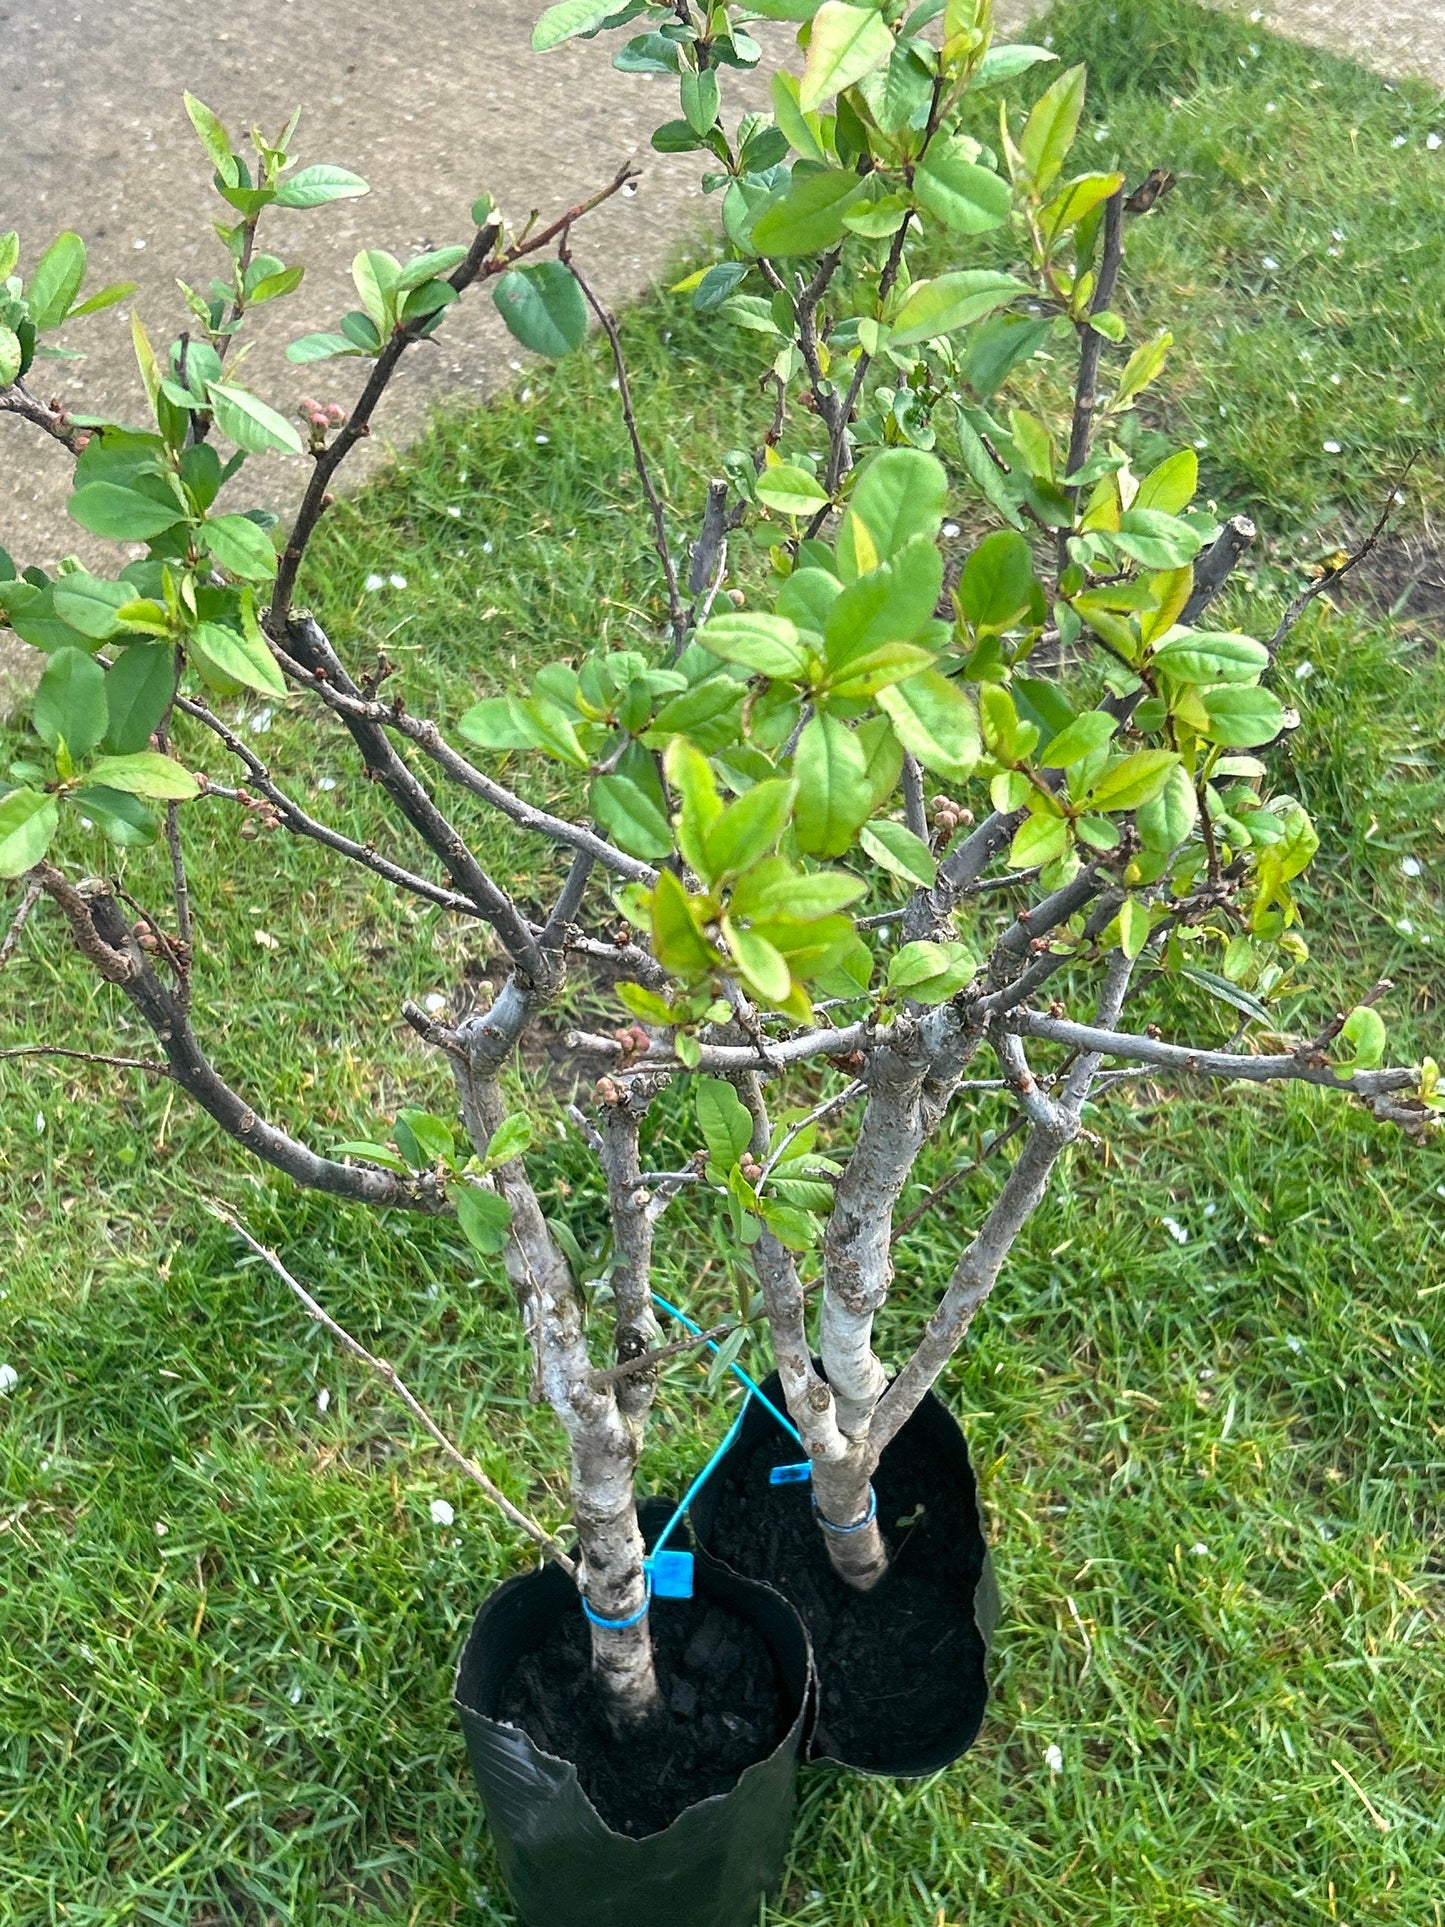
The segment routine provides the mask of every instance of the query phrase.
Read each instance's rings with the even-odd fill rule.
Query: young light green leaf
[[[82,570],[56,578],[52,593],[55,615],[94,642],[108,640],[122,627],[118,612],[132,599],[131,585],[93,576]]]
[[[1211,740],[1230,748],[1250,748],[1263,746],[1279,735],[1285,724],[1285,714],[1282,703],[1271,691],[1255,686],[1221,686],[1201,692],[1200,700],[1208,720],[1207,734]]]
[[[24,356],[19,336],[6,324],[0,322],[0,388],[8,387],[18,379]]]
[[[693,921],[686,891],[670,870],[663,869],[653,892],[650,915],[653,953],[665,967],[687,978],[711,971],[715,962],[714,952]]]
[[[58,802],[54,796],[19,788],[0,798],[0,876],[7,879],[19,876],[41,861],[54,837],[58,824]]]
[[[470,1184],[457,1186],[453,1194],[459,1225],[468,1242],[479,1255],[486,1257],[495,1256],[505,1250],[511,1223],[511,1209],[506,1200],[492,1191]]]
[[[1341,1029],[1341,1040],[1351,1048],[1351,1055],[1334,1066],[1338,1075],[1349,1078],[1356,1070],[1370,1070],[1378,1067],[1383,1061],[1387,1040],[1386,1026],[1376,1010],[1369,1005],[1360,1005],[1351,1010]]]
[[[93,534],[118,541],[147,541],[173,527],[184,519],[182,508],[173,498],[158,499],[112,482],[93,482],[75,490],[67,500],[67,511],[78,524]]]
[[[799,93],[799,108],[808,113],[834,94],[840,93],[889,60],[895,40],[875,6],[846,4],[846,0],[825,0],[813,16],[808,51]]]
[[[239,684],[278,698],[287,694],[283,675],[262,638],[241,633],[221,623],[206,622],[198,625],[189,638],[189,648],[201,667],[208,667],[223,681]]]
[[[753,1126],[751,1115],[741,1101],[733,1085],[725,1080],[709,1077],[698,1077],[693,1080],[695,1114],[711,1163],[720,1175],[725,1175],[740,1159],[750,1144]]]
[[[533,1141],[532,1124],[525,1113],[514,1113],[505,1119],[490,1136],[484,1156],[484,1162],[489,1167],[508,1162],[520,1156]]]
[[[756,483],[756,495],[765,506],[778,512],[794,516],[813,515],[828,499],[826,492],[811,474],[800,468],[781,464],[763,470]]]
[[[968,623],[978,635],[1001,633],[1015,624],[1030,610],[1036,586],[1031,549],[1023,536],[1010,530],[999,530],[984,538],[966,561],[959,583],[959,604]]]
[[[1150,471],[1141,482],[1131,507],[1136,510],[1153,509],[1172,516],[1180,515],[1189,505],[1197,491],[1199,475],[1198,456],[1194,450],[1186,448],[1178,451]]]
[[[999,227],[1008,217],[1013,200],[1009,184],[991,169],[979,165],[971,156],[977,151],[973,143],[953,139],[933,141],[915,174],[913,188],[917,203],[956,233],[972,235]]]
[[[889,819],[877,819],[863,826],[859,840],[864,850],[889,873],[914,886],[930,886],[936,879],[937,865],[927,845],[904,825]]]
[[[1137,897],[1129,896],[1120,907],[1117,918],[1120,946],[1126,958],[1133,960],[1141,954],[1148,937],[1151,920],[1148,906]]]
[[[199,786],[193,776],[173,759],[158,752],[148,750],[120,756],[102,756],[87,773],[91,781],[135,795],[163,801],[190,801],[199,794]]]
[[[1137,809],[1162,795],[1172,772],[1179,764],[1179,757],[1171,751],[1143,750],[1124,757],[1097,780],[1088,798],[1090,808],[1102,813]]]
[[[705,847],[711,875],[715,878],[736,874],[748,868],[772,850],[788,825],[798,786],[790,779],[772,778],[760,781],[727,806],[705,833]]]
[[[1063,856],[1070,847],[1069,827],[1065,819],[1052,813],[1042,812],[1027,817],[1014,836],[1010,849],[1009,862],[1011,867],[1025,869],[1048,864]]]
[[[806,670],[807,654],[793,622],[777,615],[739,611],[714,616],[696,632],[696,641],[712,654],[771,678],[784,679],[800,675]]]
[[[846,583],[886,562],[918,534],[935,540],[941,526],[947,491],[947,473],[936,457],[915,449],[888,449],[872,458],[856,480],[836,543],[839,572]]]
[[[918,941],[905,945],[889,959],[887,977],[888,987],[903,993],[912,1001],[928,1004],[942,1003],[971,981],[977,970],[977,960],[967,945],[959,942]]]
[[[1039,99],[1029,116],[1019,142],[1019,152],[1034,182],[1040,191],[1046,191],[1061,171],[1064,160],[1075,140],[1085,99],[1086,68],[1079,64],[1059,76]]]
[[[36,329],[42,331],[58,326],[67,315],[84,280],[87,262],[86,248],[80,236],[70,230],[61,233],[39,259],[25,293],[29,317]]]
[[[1054,736],[1039,755],[1039,761],[1046,768],[1065,769],[1102,749],[1110,741],[1116,726],[1114,719],[1102,711],[1095,709],[1084,711]]]
[[[221,121],[208,107],[195,96],[187,92],[183,96],[186,111],[204,148],[216,169],[223,171],[233,152],[230,139]]]
[[[70,308],[65,319],[74,320],[97,313],[116,305],[136,292],[138,284],[134,282],[122,282],[108,285]]]
[[[865,182],[849,170],[830,169],[796,178],[785,193],[761,212],[751,228],[751,246],[758,255],[778,258],[823,252],[839,241],[845,232],[843,216],[863,194]]]
[[[259,582],[270,581],[277,572],[277,556],[269,534],[243,514],[230,514],[206,520],[200,529],[201,541],[219,565],[230,574],[242,580]]]
[[[741,927],[725,914],[720,920],[723,937],[748,990],[761,1002],[773,1005],[784,1004],[792,990],[792,978],[788,963],[780,952],[756,930]]]
[[[233,385],[211,382],[208,391],[217,427],[237,448],[249,453],[259,453],[274,449],[301,455],[303,451],[298,431],[276,411],[248,391]]]
[[[973,772],[982,751],[977,713],[961,689],[937,670],[928,670],[879,691],[876,701],[890,719],[899,742],[928,769],[956,780],[966,780]]]
[[[537,22],[532,35],[533,51],[546,51],[574,37],[593,32],[618,9],[618,0],[558,0],[556,4],[547,7]]]
[[[319,332],[307,335],[289,344],[286,350],[287,359],[294,364],[303,365],[339,356],[355,356],[368,352],[346,336],[335,333]]]
[[[895,320],[892,345],[900,348],[954,332],[989,313],[1026,291],[1024,284],[1012,276],[992,270],[972,269],[952,272],[913,284]]]
[[[557,360],[581,346],[587,331],[587,308],[585,298],[575,276],[561,261],[546,261],[509,270],[498,279],[493,290],[493,300],[511,334],[530,351]]]
[[[307,167],[281,181],[276,191],[276,205],[296,209],[309,209],[338,200],[363,196],[370,191],[368,185],[361,177],[346,169],[328,164],[319,164]]]
[[[1251,683],[1269,667],[1269,651],[1256,640],[1241,634],[1185,631],[1173,636],[1156,647],[1151,658],[1152,665],[1179,682],[1195,685]]]

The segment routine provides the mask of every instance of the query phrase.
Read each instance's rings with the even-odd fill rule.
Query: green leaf
[[[1061,74],[1042,95],[1029,115],[1019,142],[1019,151],[1026,167],[1040,190],[1046,190],[1061,171],[1065,159],[1076,138],[1085,98],[1086,68],[1079,64]]]
[[[1048,337],[1053,325],[1052,316],[1034,317],[1023,314],[1001,315],[975,331],[968,338],[961,366],[964,379],[977,397],[985,401],[995,393],[1015,366],[1032,356]]]
[[[756,930],[741,928],[725,914],[721,920],[721,928],[728,948],[749,991],[763,1003],[778,1005],[786,1002],[792,990],[792,978],[788,963],[778,950]]]
[[[276,697],[286,695],[286,684],[282,673],[262,638],[243,634],[223,624],[206,622],[198,625],[190,637],[188,646],[200,665],[211,668],[221,679]]]
[[[300,264],[264,275],[249,289],[247,300],[253,307],[284,296],[300,285],[306,271]]]
[[[1272,741],[1284,727],[1284,709],[1278,698],[1270,691],[1254,686],[1228,686],[1204,691],[1200,699],[1208,720],[1207,734],[1210,739],[1229,748],[1250,748],[1262,746]]]
[[[936,540],[942,521],[947,491],[947,473],[936,457],[914,449],[889,449],[873,457],[856,480],[839,533],[837,553],[841,576],[848,583],[888,560],[918,534]]]
[[[533,1141],[533,1132],[530,1120],[524,1113],[514,1113],[503,1120],[490,1137],[484,1155],[484,1161],[488,1167],[508,1162],[520,1156]]]
[[[1340,1076],[1349,1077],[1357,1070],[1370,1070],[1378,1067],[1383,1060],[1387,1041],[1386,1027],[1378,1012],[1368,1005],[1353,1008],[1344,1022],[1341,1032],[1342,1041],[1351,1047],[1351,1057],[1336,1064],[1335,1069]]]
[[[19,235],[14,229],[0,234],[0,282],[8,280],[16,268],[19,258]]]
[[[208,391],[217,427],[236,447],[252,454],[276,449],[298,454],[303,452],[301,440],[296,429],[271,407],[246,390],[229,384],[209,383]]]
[[[394,1133],[398,1147],[414,1168],[421,1169],[452,1157],[455,1150],[455,1132],[449,1121],[416,1108],[407,1108],[398,1113]]]
[[[700,72],[686,71],[681,75],[680,90],[683,113],[695,133],[700,136],[706,135],[717,122],[720,103],[720,88],[716,72],[709,68]]]
[[[391,1147],[364,1140],[346,1141],[334,1147],[332,1155],[337,1158],[354,1157],[403,1175],[408,1173],[410,1168],[395,1152]]]
[[[1189,524],[1158,510],[1134,508],[1122,514],[1118,531],[1112,533],[1110,539],[1122,552],[1152,570],[1173,570],[1191,562],[1203,546],[1201,536]]]
[[[874,7],[845,4],[845,0],[824,0],[813,17],[807,57],[799,91],[799,107],[808,113],[829,97],[847,89],[890,59],[895,43],[879,12]]]
[[[800,736],[793,767],[799,787],[794,814],[799,846],[809,854],[825,857],[838,856],[846,851],[874,805],[865,752],[853,731],[840,718],[820,713],[809,720]]]
[[[86,248],[80,236],[67,230],[61,233],[41,257],[34,270],[26,290],[26,299],[30,320],[37,330],[42,331],[58,326],[66,317],[84,280],[87,262]]]
[[[739,611],[713,617],[696,631],[696,641],[712,654],[766,676],[783,680],[803,674],[807,666],[807,654],[793,622],[777,615]]]
[[[1137,808],[1136,825],[1144,849],[1168,855],[1180,847],[1190,835],[1198,818],[1198,802],[1193,783],[1181,765],[1170,771],[1164,790],[1153,801]]]
[[[914,177],[914,195],[921,206],[956,233],[973,235],[996,228],[1008,218],[1012,202],[1011,186],[997,174],[973,160],[975,145],[959,138],[932,142]]]
[[[1117,409],[1123,407],[1155,379],[1162,370],[1173,341],[1172,333],[1165,331],[1142,344],[1131,356],[1125,366],[1110,406]]]
[[[174,657],[169,645],[135,643],[122,651],[106,675],[105,684],[108,724],[103,740],[104,748],[114,755],[127,755],[145,749],[167,710],[175,688]]]
[[[776,465],[765,469],[756,482],[756,492],[762,504],[778,512],[795,516],[812,515],[829,500],[826,492],[812,475],[799,468],[786,465]]]
[[[79,761],[98,745],[107,727],[106,672],[94,658],[75,648],[63,648],[53,653],[37,688],[31,718],[38,733],[53,751],[63,742],[72,759]]]
[[[727,806],[705,834],[705,847],[712,877],[717,878],[736,874],[746,869],[772,850],[788,825],[798,785],[790,779],[774,778],[760,781]]]
[[[8,387],[18,379],[24,357],[21,343],[17,334],[7,325],[0,323],[0,388]]]
[[[14,878],[29,870],[43,858],[58,828],[58,803],[55,797],[21,788],[14,790],[0,800],[0,877]]]
[[[184,801],[194,799],[200,792],[195,778],[176,761],[158,752],[148,750],[119,756],[103,756],[86,772],[91,781],[131,794],[163,801]]]
[[[83,571],[76,571],[55,579],[52,594],[53,607],[57,616],[81,634],[94,641],[109,640],[122,626],[118,613],[134,596],[130,585],[92,576]]]
[[[904,825],[888,819],[878,819],[864,825],[860,833],[860,844],[884,869],[905,882],[924,887],[931,885],[936,878],[937,864],[927,845]]]
[[[183,510],[173,498],[161,500],[115,483],[100,481],[86,484],[73,492],[67,502],[68,514],[82,527],[99,536],[118,541],[149,541],[184,520]]]
[[[298,366],[340,356],[354,356],[367,352],[346,336],[335,333],[318,332],[307,335],[289,344],[286,350],[287,359]]]
[[[94,823],[111,843],[123,848],[142,847],[155,841],[159,833],[159,825],[155,816],[139,798],[107,786],[96,785],[85,787],[74,794],[73,800],[77,808]]]
[[[1193,449],[1183,449],[1168,458],[1151,471],[1140,484],[1131,509],[1136,510],[1152,509],[1176,517],[1189,506],[1198,488],[1199,470],[1198,457]]]
[[[1029,868],[1046,865],[1065,855],[1070,845],[1068,823],[1060,816],[1045,811],[1027,817],[1014,836],[1009,853],[1010,867]]]
[[[590,795],[593,814],[600,825],[619,846],[630,854],[649,861],[659,860],[671,854],[674,846],[670,824],[651,797],[630,779],[615,774],[598,777],[592,783]]]
[[[246,581],[269,581],[276,575],[277,556],[269,534],[244,514],[230,514],[207,520],[200,529],[201,541],[220,566],[232,575]]]
[[[276,205],[296,209],[314,208],[336,200],[359,197],[369,192],[368,184],[359,176],[344,168],[326,164],[319,164],[304,168],[294,175],[282,180],[276,191]]]
[[[1180,632],[1156,647],[1151,658],[1152,665],[1178,682],[1194,685],[1251,683],[1269,667],[1269,651],[1256,640],[1241,634],[1205,632]]]
[[[1083,712],[1056,734],[1039,754],[1039,762],[1046,768],[1065,769],[1102,749],[1110,740],[1116,727],[1115,720],[1102,711],[1096,709]]]
[[[892,346],[903,347],[945,335],[976,321],[1025,291],[1025,285],[1013,276],[992,270],[972,269],[952,272],[914,284],[895,319]]]
[[[651,917],[653,954],[664,967],[686,977],[712,971],[716,960],[712,948],[703,937],[692,917],[687,895],[682,885],[670,870],[662,870],[652,896]]]
[[[499,1254],[506,1248],[511,1221],[511,1209],[506,1200],[495,1193],[475,1185],[463,1184],[454,1189],[454,1202],[460,1227],[468,1242],[479,1255],[489,1257]]]
[[[834,682],[857,675],[865,662],[886,644],[905,643],[929,632],[942,584],[942,557],[932,540],[923,534],[907,542],[888,562],[860,577],[833,598],[824,626],[826,657]],[[918,651],[903,651],[897,660],[902,664],[918,656]],[[914,670],[930,665],[927,655],[912,662]],[[899,680],[894,674],[883,680]]]
[[[1098,779],[1088,798],[1090,808],[1101,813],[1137,809],[1162,795],[1172,773],[1179,765],[1179,757],[1172,752],[1160,750],[1143,750],[1124,757]]]
[[[991,47],[975,70],[973,85],[979,87],[999,83],[1012,78],[1036,63],[1057,61],[1058,55],[1046,48],[1025,43],[1007,43]]]
[[[134,294],[139,284],[132,282],[122,282],[108,285],[72,307],[64,318],[71,320],[85,317],[112,307]]]
[[[824,252],[840,240],[845,232],[843,214],[863,196],[865,180],[850,171],[833,169],[796,177],[784,195],[764,208],[752,226],[751,245],[760,256],[781,257]]]
[[[595,32],[618,8],[619,0],[559,0],[544,11],[533,30],[532,47],[534,51],[546,51],[576,36]]]
[[[433,278],[447,275],[465,259],[468,251],[465,246],[453,245],[424,253],[409,260],[397,278],[395,285],[398,292],[414,290]]]
[[[510,270],[499,278],[493,290],[493,300],[509,331],[526,349],[552,359],[560,358],[580,347],[587,333],[587,305],[575,275],[560,261],[546,261]]]
[[[977,960],[966,943],[921,941],[905,945],[889,959],[887,977],[888,988],[905,993],[911,1000],[926,1004],[941,1003],[964,987],[977,972]]]
[[[205,150],[216,168],[224,172],[227,162],[231,159],[233,151],[229,136],[219,118],[195,96],[187,92],[183,96],[186,111]]]
[[[723,1176],[739,1161],[750,1145],[753,1125],[752,1118],[730,1082],[712,1077],[697,1077],[693,1081],[695,1115],[712,1165]]]
[[[1320,846],[1320,839],[1307,812],[1300,804],[1286,810],[1283,799],[1273,807],[1283,818],[1285,825],[1284,836],[1271,849],[1270,854],[1279,867],[1283,880],[1290,880],[1299,875],[1307,868]]]
[[[1015,625],[1029,610],[1037,589],[1030,546],[1021,534],[1001,529],[984,538],[966,561],[959,583],[959,603],[966,620],[977,634],[999,634]]]
[[[899,742],[929,770],[962,781],[971,776],[982,752],[977,712],[957,685],[933,669],[878,691],[878,703],[890,719]]]
[[[495,750],[539,748],[542,742],[539,731],[515,697],[484,698],[462,715],[457,726],[462,735],[481,748]]]

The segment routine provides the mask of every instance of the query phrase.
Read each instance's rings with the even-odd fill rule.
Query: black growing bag
[[[634,1839],[606,1825],[580,1784],[575,1765],[540,1748],[520,1729],[493,1716],[517,1660],[541,1642],[560,1614],[579,1612],[578,1593],[569,1577],[555,1565],[506,1582],[488,1598],[474,1622],[458,1663],[454,1699],[508,1889],[527,1927],[755,1927],[760,1901],[780,1880],[790,1838],[798,1755],[811,1706],[813,1677],[807,1638],[796,1612],[773,1589],[739,1576],[701,1553],[695,1563],[695,1594],[750,1622],[767,1646],[793,1713],[787,1731],[772,1753],[747,1768],[730,1791],[694,1803],[661,1831]],[[661,1517],[644,1518],[644,1532],[659,1530]],[[667,1612],[665,1599],[652,1610]]]
[[[745,1577],[765,1577],[797,1608],[809,1632],[818,1679],[817,1711],[804,1756],[890,1777],[920,1777],[949,1765],[974,1744],[989,1698],[986,1664],[999,1609],[996,1583],[980,1517],[976,1484],[962,1430],[947,1408],[929,1393],[889,1447],[874,1478],[879,1517],[894,1560],[889,1576],[870,1594],[856,1594],[831,1570],[823,1534],[813,1519],[809,1483],[770,1483],[772,1468],[800,1461],[800,1447],[757,1399],[749,1405],[737,1439],[691,1507],[691,1521],[698,1544]],[[782,1395],[776,1372],[761,1387],[766,1397],[781,1407]]]

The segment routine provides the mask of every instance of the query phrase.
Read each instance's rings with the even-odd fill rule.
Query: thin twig
[[[155,1077],[170,1078],[173,1073],[168,1065],[153,1061],[89,1052],[66,1047],[46,1045],[27,1045],[0,1048],[0,1058],[35,1056],[58,1057],[126,1070],[138,1070]]]
[[[597,1369],[591,1374],[590,1383],[595,1389],[602,1390],[699,1347],[718,1342],[739,1329],[738,1325],[723,1323],[694,1335],[686,1336],[605,1369]]]
[[[633,462],[652,516],[654,547],[662,567],[667,590],[674,653],[682,651],[689,621],[669,543],[665,511],[653,479],[636,420],[624,352],[616,317],[603,305],[577,265],[564,236],[558,251],[559,260],[569,268],[610,343],[623,417],[633,452]]]
[[[1268,646],[1272,657],[1311,602],[1330,589],[1368,557],[1376,547],[1403,496],[1404,486],[1419,456],[1412,455],[1398,479],[1390,488],[1385,504],[1373,528],[1358,548],[1337,565],[1328,569],[1290,602]]]
[[[974,1174],[1005,1144],[1022,1130],[1027,1122],[1026,1114],[1019,1112],[993,1139],[979,1157],[949,1173],[909,1214],[894,1226],[889,1243],[895,1244],[929,1213],[941,1199]]]
[[[15,914],[0,945],[0,969],[4,968],[15,951],[30,915],[43,892],[43,886],[38,876],[32,874],[28,878]]]
[[[576,1581],[577,1567],[551,1534],[514,1504],[479,1466],[458,1449],[406,1385],[391,1364],[371,1353],[321,1306],[290,1273],[275,1252],[260,1243],[233,1214],[215,1200],[205,1200],[208,1210],[230,1227],[294,1294],[309,1316],[382,1380],[454,1465],[477,1486],[497,1509]]]

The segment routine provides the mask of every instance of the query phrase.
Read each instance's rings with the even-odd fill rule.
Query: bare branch
[[[1383,507],[1371,531],[1345,560],[1327,569],[1292,600],[1286,609],[1268,646],[1272,657],[1310,604],[1333,587],[1373,552],[1399,504],[1404,499],[1403,488],[1418,457],[1412,455],[1398,479],[1392,484]]]
[[[259,1242],[231,1212],[214,1200],[206,1200],[207,1209],[225,1224],[258,1256],[297,1298],[309,1316],[376,1375],[413,1416],[450,1462],[484,1494],[492,1505],[576,1581],[577,1567],[556,1539],[528,1515],[520,1510],[474,1461],[458,1450],[388,1361],[374,1355],[336,1321],[286,1268],[276,1253]]]
[[[117,1069],[140,1071],[150,1076],[169,1079],[172,1074],[170,1067],[164,1063],[122,1056],[116,1056],[51,1045],[26,1045],[0,1048],[0,1058],[15,1058],[36,1056],[69,1059]]]
[[[588,281],[577,267],[564,236],[558,258],[569,268],[608,339],[612,355],[624,422],[630,440],[634,465],[651,514],[654,547],[660,561],[667,590],[674,654],[682,652],[689,622],[669,544],[665,511],[652,478],[651,471],[636,422],[626,362],[616,317],[600,302]]]
[[[26,879],[16,911],[0,944],[0,970],[4,969],[15,952],[32,911],[44,892],[43,884],[37,872],[31,872]]]
[[[72,425],[58,403],[45,403],[30,393],[22,381],[17,381],[7,388],[0,389],[0,411],[15,414],[37,426],[68,449],[72,455],[78,455],[88,437],[87,431]]]

